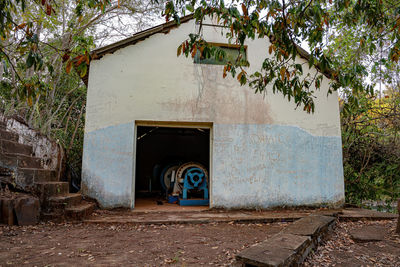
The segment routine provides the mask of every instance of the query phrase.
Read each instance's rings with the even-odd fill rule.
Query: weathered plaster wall
[[[241,208],[260,208],[280,206],[333,204],[343,200],[343,175],[341,145],[341,137],[332,137],[314,136],[296,126],[237,124],[218,124],[214,126],[213,175],[213,206],[218,207]]]
[[[185,122],[213,122],[212,189],[211,207],[270,207],[278,205],[302,205],[341,202],[344,196],[339,115],[337,95],[326,96],[329,79],[323,79],[323,90],[316,93],[316,113],[307,115],[301,108],[295,110],[294,104],[269,90],[265,96],[257,94],[247,87],[243,87],[232,77],[222,78],[222,66],[194,64],[192,58],[176,57],[176,48],[196,27],[194,22],[188,22],[166,34],[157,34],[132,46],[128,46],[91,63],[89,81],[84,150],[83,177],[85,193],[96,198],[104,207],[133,206],[134,144],[134,125],[137,120]],[[267,40],[256,40],[248,43],[248,58],[251,64],[250,73],[258,69],[267,54]],[[204,25],[203,34],[209,42],[226,42],[220,33],[221,29]],[[306,63],[303,59],[298,58],[298,63]],[[302,67],[307,69],[307,63]]]
[[[18,143],[29,145],[33,147],[33,152],[36,157],[43,159],[42,163],[42,167],[45,169],[57,170],[58,172],[60,169],[62,164],[62,160],[64,160],[64,152],[59,145],[55,141],[51,140],[37,131],[32,129],[27,125],[13,118],[7,117],[0,113],[0,121],[3,121],[6,125],[6,130],[18,134]]]
[[[128,123],[108,127],[93,131],[85,134],[85,138],[83,160],[83,171],[82,176],[84,179],[82,186],[82,190],[87,193],[92,197],[98,200],[103,207],[123,206],[128,207],[132,206],[131,199],[132,181],[133,173],[134,143],[134,123]]]

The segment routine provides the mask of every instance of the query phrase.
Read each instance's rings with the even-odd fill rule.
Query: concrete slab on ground
[[[356,208],[344,208],[340,214],[339,212],[339,219],[342,220],[350,220],[348,221],[355,220],[365,219],[370,220],[387,220],[394,219],[398,218],[398,214],[382,212],[377,211],[373,210],[364,209]]]
[[[358,229],[354,229],[350,231],[350,235],[353,240],[357,242],[364,242],[379,241],[384,240],[384,237],[386,230],[384,227],[372,226],[368,226],[368,225]]]
[[[295,256],[295,251],[291,249],[288,249],[277,246],[255,246],[237,255],[236,259],[241,262],[245,266],[255,266],[259,267],[266,266],[289,266],[290,263]]]
[[[335,219],[336,218],[318,215],[311,215],[301,219],[290,225],[278,234],[262,242],[239,253],[235,258],[244,266],[255,266],[259,267],[270,266],[297,266],[302,263],[313,248],[317,246],[322,237],[325,233],[320,229],[328,229],[330,225],[334,224]]]
[[[334,217],[322,216],[309,216],[301,219],[295,222],[289,226],[284,230],[285,233],[297,235],[308,236],[313,237],[319,233],[323,227],[332,223],[335,219]]]
[[[302,256],[302,252],[305,251],[311,242],[310,238],[305,236],[301,236],[283,233],[278,233],[272,237],[243,251],[236,256],[236,259],[243,264],[247,265],[258,266],[285,266],[289,264]]]

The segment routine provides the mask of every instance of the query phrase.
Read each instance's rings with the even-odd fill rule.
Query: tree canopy
[[[124,37],[124,33],[131,34],[135,31],[146,26],[145,18],[161,9],[157,6],[151,5],[150,1],[124,0],[113,1],[109,0],[78,0],[74,1],[56,0],[5,0],[0,3],[0,60],[2,81],[12,86],[18,94],[32,104],[37,96],[45,93],[49,76],[60,75],[56,68],[64,67],[67,73],[74,70],[82,77],[86,75],[91,57],[90,52],[94,47],[105,43],[109,40],[113,40]]]
[[[248,84],[258,92],[264,92],[268,84],[272,85],[273,91],[281,93],[289,100],[293,99],[297,106],[302,105],[307,112],[314,112],[314,90],[320,88],[324,73],[329,72],[332,79],[328,93],[341,88],[348,89],[351,94],[348,101],[357,101],[357,92],[373,93],[375,81],[367,82],[376,77],[383,68],[386,74],[397,68],[400,55],[400,2],[391,0],[273,0],[234,0],[227,4],[222,0],[177,0],[166,3],[164,15],[167,21],[174,18],[179,24],[179,17],[183,14],[190,12],[200,25],[206,15],[216,19],[229,30],[226,35],[230,41],[243,47],[247,39],[270,38],[271,45],[265,49],[271,56],[266,56],[261,68],[253,73],[247,73],[245,67],[250,62],[242,63],[240,59],[226,64],[224,71],[236,76],[241,84]],[[216,48],[210,46],[199,31],[191,34],[178,49],[178,54],[193,55],[193,51],[200,51],[203,57],[221,57],[221,52]],[[306,75],[301,64],[296,64],[293,59],[299,54],[298,45],[306,42],[310,50],[309,67],[316,67],[319,72],[315,75]]]
[[[87,72],[91,57],[90,52],[94,47],[112,42],[131,35],[141,29],[154,25],[154,16],[161,13],[161,5],[153,5],[150,1],[134,0],[116,0],[112,1],[100,0],[46,0],[42,1],[32,0],[6,0],[0,2],[0,111],[8,116],[16,115],[25,120],[28,125],[51,137],[59,142],[66,150],[70,165],[80,169],[81,164],[86,96],[87,89],[81,79]]]

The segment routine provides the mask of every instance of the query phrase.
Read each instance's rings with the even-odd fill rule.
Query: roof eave
[[[155,34],[159,33],[163,33],[167,34],[172,29],[177,27],[181,24],[187,22],[193,18],[193,14],[191,14],[180,18],[180,24],[178,24],[173,20],[165,23],[145,30],[137,33],[130,37],[122,40],[94,50],[91,53],[91,60],[99,59],[107,54],[111,54],[120,49],[134,44],[147,38]],[[86,86],[88,86],[89,70],[86,75],[82,79]]]
[[[91,59],[98,59],[102,57],[107,54],[111,54],[120,49],[134,44],[147,38],[155,34],[159,33],[163,33],[167,34],[170,30],[180,26],[173,20],[160,25],[159,25],[137,33],[130,37],[122,40],[100,48],[94,50],[91,54]],[[299,56],[307,60],[307,62],[310,58],[310,54],[308,52],[298,45],[296,45]],[[326,77],[330,79],[334,79],[333,70],[328,70],[322,71],[320,67],[316,64],[316,68],[322,72]],[[180,23],[184,23],[189,21],[193,18],[193,14],[191,14],[180,18]],[[88,86],[89,70],[88,70],[86,75],[82,79],[86,86]]]

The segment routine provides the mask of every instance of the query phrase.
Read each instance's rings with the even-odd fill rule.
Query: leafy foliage
[[[364,94],[358,96],[358,104],[351,103],[348,109],[342,112],[342,131],[343,149],[344,167],[346,191],[346,202],[360,205],[364,200],[382,200],[390,203],[396,200],[400,195],[400,141],[399,137],[400,123],[400,96],[399,92],[388,91],[384,99],[370,97]]]
[[[234,62],[227,62],[224,70],[236,76],[242,85],[248,84],[257,92],[265,92],[267,86],[272,85],[273,92],[279,92],[289,100],[293,99],[297,106],[302,105],[307,112],[313,112],[315,107],[314,102],[314,91],[320,89],[323,73],[329,73],[333,80],[330,84],[328,94],[341,87],[350,89],[356,96],[358,92],[373,93],[373,85],[365,82],[365,78],[368,74],[368,70],[362,61],[353,61],[351,65],[341,65],[336,63],[341,61],[336,58],[340,53],[336,54],[333,47],[339,43],[330,38],[325,38],[336,32],[349,28],[360,33],[360,45],[354,46],[354,41],[351,46],[353,53],[355,48],[369,54],[374,54],[379,49],[377,45],[383,37],[390,42],[386,62],[391,63],[397,63],[400,55],[400,3],[388,0],[383,1],[367,0],[313,0],[305,1],[265,0],[233,1],[227,6],[224,1],[216,0],[207,1],[187,0],[176,0],[167,3],[164,13],[167,21],[172,18],[179,22],[179,15],[188,12],[192,12],[195,19],[201,26],[205,17],[209,16],[215,19],[228,30],[226,34],[230,41],[243,47],[247,39],[264,38],[269,38],[272,44],[265,49],[270,53],[266,57],[260,70],[253,73],[247,73],[245,69]],[[209,47],[200,30],[196,33],[191,33],[178,49],[186,56],[193,55],[193,51],[200,50],[203,57],[214,57],[219,49]],[[303,65],[295,63],[294,59],[300,53],[298,44],[306,42],[310,49],[310,56],[308,62],[308,67],[315,67],[319,70],[316,75],[305,74]]]
[[[53,50],[56,55],[61,56],[66,64],[68,73],[71,69],[73,63],[81,76],[85,76],[89,59],[89,55],[88,51],[93,47],[93,41],[83,36],[85,28],[79,27],[75,31],[71,31],[75,23],[72,21],[77,21],[83,27],[90,17],[88,8],[95,8],[104,13],[106,6],[111,2],[108,0],[89,0],[77,1],[76,5],[71,4],[67,6],[63,5],[55,0],[47,0],[37,1],[19,0],[15,1],[5,0],[0,5],[0,35],[3,41],[0,45],[0,60],[4,68],[5,76],[9,73],[8,70],[12,69],[14,75],[17,80],[13,85],[19,89],[15,91],[23,98],[26,98],[31,106],[34,98],[44,92],[46,86],[41,80],[39,72],[43,72],[47,74],[52,75],[54,71],[54,58],[45,57],[49,50]],[[68,28],[71,30],[67,32],[64,24],[61,31],[57,31],[57,26],[60,25],[60,16],[64,21],[69,12],[64,8],[72,8],[75,12],[70,14]],[[23,76],[16,70],[22,67],[32,72],[27,78]],[[49,38],[45,41],[40,36],[44,34],[49,35],[51,31],[55,31],[53,38]],[[18,52],[18,57],[13,53]]]
[[[88,65],[91,59],[90,52],[94,47],[108,42],[114,38],[120,38],[130,34],[142,27],[146,26],[151,16],[160,11],[160,7],[153,5],[146,1],[128,0],[111,1],[107,0],[78,0],[74,1],[54,0],[47,0],[41,1],[29,0],[9,1],[0,1],[0,111],[8,115],[17,115],[26,121],[28,125],[57,140],[66,150],[69,164],[79,172],[81,165],[84,128],[84,117],[87,90],[81,79],[88,73]],[[123,30],[125,34],[120,34],[117,30]]]

